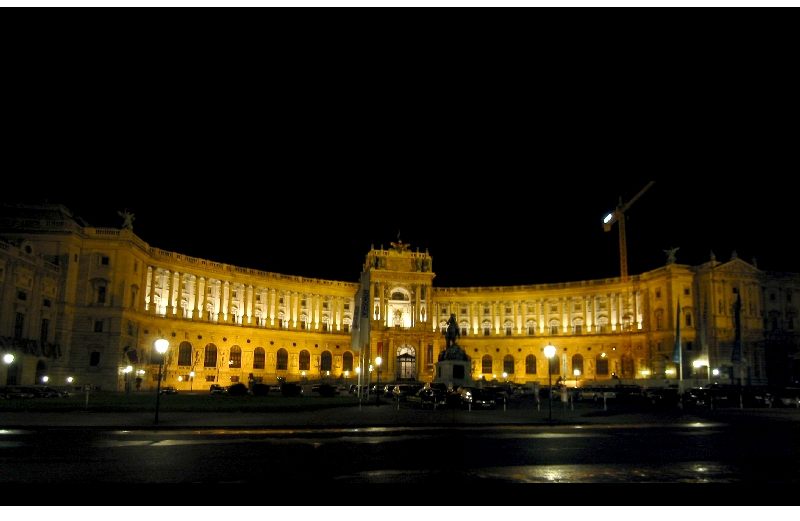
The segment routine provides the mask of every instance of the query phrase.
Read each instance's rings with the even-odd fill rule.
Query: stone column
[[[146,287],[147,292],[146,299],[146,311],[151,314],[154,314],[154,306],[155,280],[156,268],[152,266],[148,266],[147,270]]]
[[[205,292],[205,278],[201,276],[202,277],[197,277],[197,294],[196,303],[197,319],[201,320],[205,320],[206,318],[204,310]]]
[[[253,307],[254,303],[253,292],[253,285],[246,285],[246,314],[247,318],[246,325],[252,325]]]

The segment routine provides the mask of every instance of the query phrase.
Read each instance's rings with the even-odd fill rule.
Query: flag
[[[731,362],[740,362],[742,357],[741,322],[741,310],[742,306],[740,294],[737,294],[737,299],[734,305],[734,331],[735,335],[734,344],[731,357]]]
[[[680,304],[678,301],[676,312],[676,322],[675,343],[673,355],[673,362],[677,363],[682,365],[682,349],[681,344],[680,321]]]

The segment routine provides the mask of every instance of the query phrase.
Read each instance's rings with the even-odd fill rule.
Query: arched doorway
[[[397,380],[416,380],[416,354],[415,349],[411,346],[405,345],[398,348],[397,353]]]

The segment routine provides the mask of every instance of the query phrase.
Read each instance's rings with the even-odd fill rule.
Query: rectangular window
[[[529,326],[527,329],[528,335],[531,336],[535,335],[535,326]]]
[[[426,362],[429,367],[432,366],[434,362],[433,357],[433,347],[432,343],[427,345],[426,354]]]
[[[104,304],[106,301],[106,287],[104,286],[100,286],[99,288],[98,286],[97,303],[100,304]]]
[[[656,288],[655,295],[658,300],[659,299],[661,298],[661,290],[659,287],[657,290]]]
[[[27,295],[26,292],[22,291],[18,291],[17,296],[18,299],[24,301],[27,299]]]
[[[579,325],[575,325],[575,329],[574,333],[578,335],[582,334],[582,325],[578,324]]]
[[[485,327],[483,330],[484,337],[485,336],[490,336],[490,329],[489,327]]]
[[[105,256],[101,257],[101,265],[109,266],[109,258],[108,256]]]
[[[103,321],[101,320],[94,322],[94,332],[102,332],[103,330]]]
[[[738,287],[733,287],[732,290],[733,294],[738,294],[739,292]]]
[[[329,304],[326,300],[324,303],[323,301],[322,308],[325,310],[329,309]]]
[[[446,314],[447,312],[447,306],[442,306],[440,309],[441,314]]]
[[[468,334],[468,328],[464,327],[462,327],[461,330],[461,336],[467,336]]]
[[[40,337],[40,342],[43,346],[48,341],[49,333],[49,319],[42,319]]]
[[[548,308],[550,309],[550,313],[557,313],[558,311],[558,305],[552,305]]]
[[[322,324],[322,332],[327,332],[328,330],[328,323],[324,322]]]
[[[485,315],[489,315],[490,313],[490,308],[488,307],[484,307],[483,310],[483,314]]]
[[[512,308],[507,306],[505,308],[505,314],[508,315],[512,314]]]
[[[239,376],[231,376],[230,379],[232,383],[238,383],[239,381]]]
[[[350,310],[350,303],[345,303],[344,306],[344,310]]]
[[[205,377],[205,381],[208,382],[214,382],[215,380],[215,376],[213,375],[208,375]]]
[[[529,314],[534,314],[535,312],[535,306],[529,306],[528,305],[527,310]]]
[[[559,327],[556,325],[552,325],[554,326],[550,326],[550,334],[553,335],[557,335],[559,332]]]
[[[350,325],[346,324],[344,324],[343,327],[343,332],[348,333],[349,333],[350,329]]]
[[[507,336],[512,336],[512,329],[511,327],[507,327],[505,330],[506,337]]]
[[[304,307],[305,308],[307,304],[306,303],[306,299],[302,299],[301,302],[301,307]]]
[[[44,299],[43,302],[43,307],[47,307],[47,308],[51,307],[51,300],[47,299]]]
[[[15,317],[14,334],[14,339],[22,339],[23,334],[25,315],[22,313],[17,312]]]
[[[460,311],[461,315],[467,315],[468,311],[469,310],[465,307],[462,307]]]
[[[684,294],[685,296],[689,296],[690,294],[691,293],[689,288],[684,288]]]

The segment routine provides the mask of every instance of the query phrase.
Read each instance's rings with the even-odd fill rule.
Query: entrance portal
[[[412,346],[404,345],[397,349],[397,380],[416,380],[416,357],[415,350]]]

